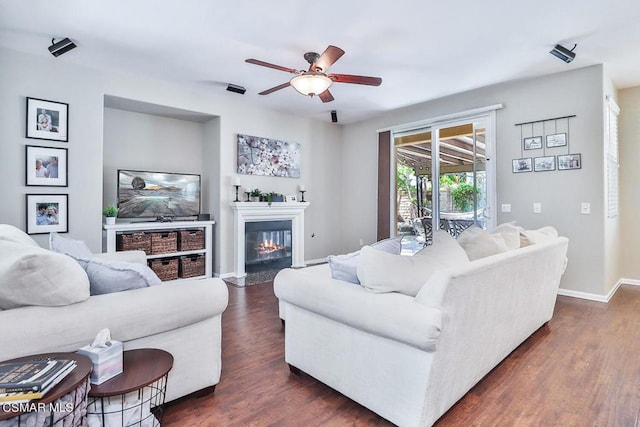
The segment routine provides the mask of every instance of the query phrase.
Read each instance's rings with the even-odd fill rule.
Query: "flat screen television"
[[[200,212],[201,175],[145,171],[125,170],[120,169],[118,173],[118,189],[117,193],[119,218],[157,218],[162,217],[169,218],[197,216]]]

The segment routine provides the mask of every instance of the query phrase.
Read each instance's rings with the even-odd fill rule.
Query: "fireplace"
[[[253,272],[277,269],[291,267],[292,263],[292,220],[280,220],[278,221],[263,221],[249,222],[245,223],[245,271],[249,273]]]

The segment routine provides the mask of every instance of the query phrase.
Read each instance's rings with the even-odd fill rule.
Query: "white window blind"
[[[606,111],[605,136],[606,180],[607,181],[605,187],[607,192],[606,196],[607,210],[607,218],[614,218],[618,216],[619,196],[618,188],[619,184],[618,170],[619,166],[618,155],[618,116],[621,111],[611,96],[607,96]]]

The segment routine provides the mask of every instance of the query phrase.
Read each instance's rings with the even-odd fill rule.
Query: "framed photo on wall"
[[[565,146],[567,145],[567,134],[565,133],[560,133],[556,134],[548,135],[546,137],[546,146],[547,148],[551,148]]]
[[[542,136],[535,136],[531,137],[527,137],[523,139],[524,150],[531,150],[538,149],[542,148]]]
[[[27,138],[59,141],[64,142],[68,142],[68,122],[69,104],[27,97],[26,116],[26,132],[25,134]]]
[[[53,232],[65,233],[68,232],[68,194],[26,194],[26,224],[27,234],[43,234]]]
[[[53,186],[68,187],[67,148],[56,148],[26,145],[26,163],[25,167],[26,173],[26,186]]]
[[[568,154],[566,155],[557,155],[558,163],[558,170],[562,170],[581,169],[581,154]]]
[[[512,172],[515,173],[530,172],[533,170],[532,167],[532,158],[521,158],[519,159],[514,159],[512,162]]]
[[[537,172],[548,171],[552,171],[556,169],[555,162],[556,159],[555,156],[546,156],[544,157],[538,157],[534,158],[534,171]]]

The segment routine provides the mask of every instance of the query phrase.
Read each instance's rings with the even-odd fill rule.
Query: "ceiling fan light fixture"
[[[333,81],[325,75],[321,73],[315,73],[309,72],[304,74],[298,75],[291,79],[290,84],[300,93],[306,96],[318,95],[324,92],[332,85]]]

